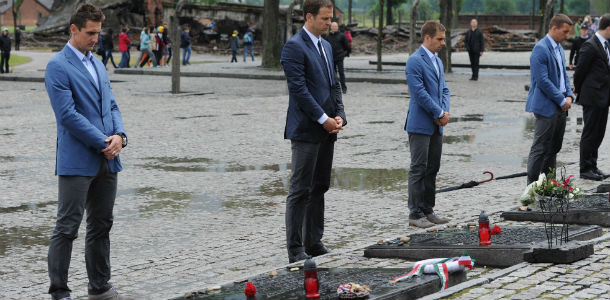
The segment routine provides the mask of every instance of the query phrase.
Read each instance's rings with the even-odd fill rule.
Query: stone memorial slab
[[[545,217],[547,222],[552,220],[555,223],[577,224],[584,225],[597,225],[606,227],[610,227],[610,203],[608,194],[594,194],[586,195],[581,199],[570,202],[569,212],[564,216],[557,214],[551,216],[542,212],[538,209],[534,209],[527,211],[521,211],[517,210],[503,212],[500,216],[506,220],[517,221],[522,221],[545,222]]]
[[[399,242],[399,238],[392,244],[377,244],[367,247],[364,252],[364,257],[387,258],[401,258],[416,261],[433,258],[457,257],[467,252],[476,262],[475,266],[506,267],[520,263],[524,261],[524,253],[536,248],[547,247],[547,237],[543,226],[508,226],[502,227],[502,233],[491,237],[491,246],[479,246],[478,233],[478,228],[473,226],[472,229],[464,228],[416,234],[411,235],[408,242]],[[602,229],[598,226],[583,226],[575,225],[569,227],[568,240],[578,240],[583,241],[602,236]],[[561,227],[554,227],[555,234],[560,235]]]
[[[337,292],[338,285],[352,282],[370,286],[371,290],[367,299],[379,300],[416,299],[439,291],[441,287],[440,278],[436,275],[426,275],[395,283],[389,283],[391,279],[407,273],[411,270],[392,268],[318,268],[319,289],[320,297],[315,299],[324,300],[339,299]],[[256,286],[257,294],[253,297],[245,297],[244,290],[246,281],[229,284],[215,290],[204,290],[197,292],[192,292],[171,300],[193,300],[197,299],[216,300],[307,300],[304,288],[304,273],[301,267],[297,272],[284,269],[277,270],[277,275],[265,274],[260,274],[247,279]],[[457,272],[450,274],[448,285],[452,286],[466,281],[466,272]]]

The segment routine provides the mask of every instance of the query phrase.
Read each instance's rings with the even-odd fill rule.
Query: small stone
[[[187,298],[188,299],[193,297],[193,293],[191,292],[187,292],[186,294],[185,292],[184,298]]]
[[[405,243],[409,242],[411,238],[408,236],[404,236],[406,237],[401,237],[399,240],[400,242]]]
[[[384,242],[385,244],[389,244],[388,245],[393,243],[393,240],[391,239],[385,239]]]
[[[440,231],[444,231],[446,229],[443,227],[441,227],[436,230]]]
[[[221,286],[214,286],[210,288],[209,288],[208,292],[212,292],[221,290]]]
[[[434,227],[427,229],[428,232],[435,232],[438,230]]]
[[[475,230],[476,228],[476,226],[472,225],[468,226],[468,229],[471,230]]]
[[[457,226],[455,225],[448,225],[447,227],[451,229],[453,229]]]
[[[268,274],[271,276],[277,276],[278,274],[277,270],[273,270]]]
[[[294,267],[289,270],[292,272],[299,271],[299,267]]]
[[[379,245],[383,245],[384,243],[384,239],[379,239],[381,240],[378,240],[377,244]]]
[[[208,293],[208,289],[200,289],[202,290],[198,290],[197,293],[200,294],[206,294]]]
[[[520,208],[519,206],[519,211],[526,211],[527,209],[527,207],[525,206],[521,206]]]

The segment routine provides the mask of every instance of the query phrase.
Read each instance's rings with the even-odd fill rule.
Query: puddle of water
[[[368,124],[392,124],[396,121],[370,121],[368,122],[366,123]]]
[[[9,249],[24,249],[36,246],[48,246],[53,227],[49,226],[23,227],[18,226],[16,227],[0,228],[0,256],[4,256]]]
[[[289,169],[289,163],[269,165],[258,165],[246,166],[235,163],[218,161],[207,158],[189,158],[167,157],[148,157],[147,160],[155,160],[158,162],[152,162],[144,164],[135,165],[149,169],[154,169],[166,171],[181,172],[213,172],[217,173],[234,172],[256,171],[260,170],[281,171]]]
[[[462,143],[471,143],[475,141],[475,135],[459,135],[455,136],[447,135],[443,135],[443,143],[447,144]]]
[[[145,216],[150,215],[156,212],[161,211],[177,212],[185,209],[193,198],[193,194],[188,192],[165,191],[152,187],[135,188],[135,195],[146,198],[146,202],[138,208],[139,213]]]
[[[408,179],[408,169],[375,169],[353,168],[334,168],[332,172],[331,182],[331,186],[335,188],[355,191],[372,190],[391,191],[406,190]]]
[[[0,162],[15,162],[16,160],[15,156],[0,156]]]
[[[499,102],[516,103],[524,103],[528,102],[526,100],[512,99],[504,99],[500,100],[496,100]]]
[[[197,116],[183,117],[174,117],[177,119],[183,120],[187,119],[202,118],[207,118],[216,117],[216,115],[195,115]]]
[[[232,116],[245,116],[250,114],[248,113],[236,113],[232,114]]]
[[[35,210],[43,208],[47,206],[52,205],[58,203],[55,201],[50,201],[48,202],[24,204],[23,204],[19,206],[9,207],[0,208],[0,214],[5,214],[18,212],[27,211],[35,211]]]
[[[352,135],[348,136],[344,135],[339,136],[338,139],[348,139],[360,137],[364,137],[366,135],[362,134],[355,134],[357,135]]]
[[[466,115],[459,117],[452,117],[450,121],[451,123],[456,122],[470,122],[468,121],[480,122],[484,121],[484,116],[481,114],[466,114]]]

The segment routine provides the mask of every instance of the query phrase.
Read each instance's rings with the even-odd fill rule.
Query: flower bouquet
[[[568,199],[566,200],[576,199],[581,197],[585,194],[580,188],[574,187],[572,179],[575,176],[571,175],[567,178],[555,179],[555,171],[551,170],[548,177],[543,173],[540,174],[538,180],[527,186],[520,199],[521,203],[526,206],[537,206],[540,200],[553,198],[558,199]]]

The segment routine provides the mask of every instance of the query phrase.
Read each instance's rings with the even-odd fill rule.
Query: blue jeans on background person
[[[244,44],[244,52],[243,56],[244,62],[246,62],[246,58],[248,51],[250,52],[252,59],[253,62],[254,60],[254,54],[252,46],[252,44]]]
[[[190,59],[192,52],[191,44],[186,47],[182,48],[183,49],[182,58],[182,64],[185,65],[190,64]]]
[[[120,52],[122,53],[122,55],[121,60],[119,66],[121,68],[128,68],[129,66],[130,55],[129,51]]]
[[[106,49],[105,52],[106,50],[105,56],[103,62],[103,63],[105,67],[108,61],[109,60],[110,60],[114,68],[117,68],[117,65],[116,65],[112,56],[112,49]]]

